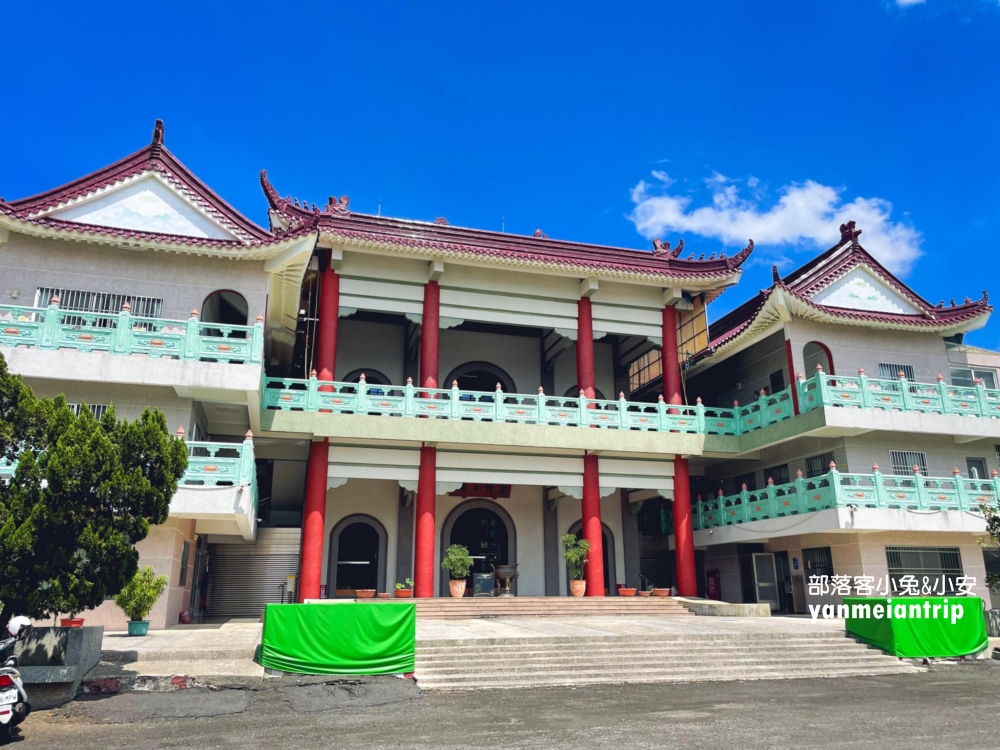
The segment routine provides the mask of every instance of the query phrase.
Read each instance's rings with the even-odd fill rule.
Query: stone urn
[[[580,597],[584,596],[586,588],[586,580],[569,580],[570,594],[575,597]]]
[[[454,598],[460,598],[464,597],[467,583],[466,579],[462,578],[463,579],[453,579],[449,580],[449,587],[450,595]]]

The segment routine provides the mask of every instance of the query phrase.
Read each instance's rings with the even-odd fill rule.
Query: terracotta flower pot
[[[575,597],[581,597],[584,595],[586,588],[586,580],[570,580],[569,583],[571,595]]]
[[[462,598],[465,594],[467,581],[464,579],[453,580],[455,579],[449,580],[449,587],[450,595],[454,598]]]
[[[638,596],[643,597],[647,597],[651,596],[652,591],[648,590],[643,590],[638,592]]]
[[[84,618],[60,618],[60,627],[71,627],[76,628],[83,627],[84,623]]]
[[[412,598],[412,589],[395,589],[395,598]]]
[[[381,592],[376,595],[380,599],[388,599],[390,596],[390,594],[386,592],[385,593]]]
[[[670,596],[671,592],[671,588],[654,588],[652,591],[652,595],[660,597],[666,597]]]
[[[376,589],[357,589],[356,594],[357,598],[374,598],[376,593]]]
[[[618,595],[626,597],[633,597],[636,595],[637,589],[633,588],[623,587],[618,590]]]

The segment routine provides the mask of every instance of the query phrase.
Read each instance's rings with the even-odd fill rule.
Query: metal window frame
[[[834,568],[832,558],[832,549],[828,546],[823,547],[807,548],[801,549],[804,570],[807,576],[823,575],[830,576],[834,576]]]
[[[109,404],[88,404],[89,409],[94,417],[99,420],[103,418],[109,407]],[[67,402],[67,406],[73,411],[74,415],[79,416],[81,403],[77,402]]]
[[[897,380],[899,377],[899,372],[903,372],[907,380],[915,381],[915,373],[913,365],[905,364],[878,362],[879,379],[886,380]]]
[[[830,451],[812,456],[806,458],[806,477],[811,478],[825,474],[829,471],[829,464],[835,461],[835,451]],[[817,461],[817,469],[815,472],[810,465],[811,461]]]
[[[769,477],[773,477],[775,485],[785,484],[789,483],[790,479],[789,474],[789,466],[787,462],[785,463],[769,467],[763,470],[765,486]]]
[[[922,585],[924,577],[934,580],[944,578],[951,581],[964,575],[960,548],[941,546],[910,546],[886,545],[885,550],[889,578],[896,584],[905,575],[914,575]],[[937,564],[927,565],[927,558],[931,555],[938,555]],[[905,559],[904,555],[912,556],[917,555],[917,564],[913,564],[913,558]],[[896,585],[897,593],[901,592],[901,587]]]
[[[927,453],[922,451],[912,451],[889,449],[889,462],[893,476],[911,476],[913,473],[913,466],[918,465],[923,476],[928,476]]]
[[[35,295],[35,307],[48,307],[53,296],[59,296],[59,306],[61,310],[97,313],[112,315],[119,313],[125,302],[129,302],[131,315],[135,317],[156,318],[162,317],[163,299],[138,295],[101,292],[62,288],[44,287],[37,287]],[[83,325],[83,318],[68,317],[65,322],[72,325]],[[111,320],[99,320],[96,327],[110,327]]]

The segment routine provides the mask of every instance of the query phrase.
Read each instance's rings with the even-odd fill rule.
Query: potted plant
[[[586,583],[583,579],[584,568],[587,562],[587,556],[591,547],[589,542],[584,539],[578,539],[574,534],[566,534],[561,539],[561,543],[564,548],[564,557],[569,578],[570,591],[573,596],[580,597],[584,595]]]
[[[468,548],[461,545],[453,544],[447,550],[441,567],[448,570],[452,576],[449,585],[450,594],[454,598],[460,598],[464,596],[467,583],[466,579],[473,564]]]
[[[376,591],[375,589],[356,589],[356,598],[374,598]]]
[[[114,598],[116,605],[129,617],[128,630],[128,636],[143,636],[147,634],[149,626],[149,621],[145,619],[156,602],[168,586],[168,578],[164,575],[156,576],[152,567],[148,565],[138,571]]]
[[[636,596],[637,589],[629,587],[622,587],[618,589],[618,595],[626,597],[632,597]]]
[[[395,598],[411,598],[413,582],[411,578],[406,578],[405,581],[406,585],[397,582],[395,586]]]
[[[75,612],[70,614],[70,616],[66,618],[60,618],[59,622],[61,627],[74,628],[84,627],[84,618],[77,618]]]

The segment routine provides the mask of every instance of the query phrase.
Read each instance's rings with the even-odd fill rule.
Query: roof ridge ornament
[[[776,264],[772,265],[772,279],[774,283],[781,283],[781,277]]]
[[[841,239],[841,243],[851,242],[853,246],[858,246],[858,238],[861,234],[862,230],[856,228],[856,223],[853,219],[840,225]]]
[[[750,255],[754,249],[754,242],[752,237],[745,248],[728,260],[729,268],[732,269],[738,268]]]
[[[327,205],[324,208],[324,213],[329,214],[337,214],[346,215],[350,213],[348,207],[350,200],[347,195],[343,195],[338,199],[334,196],[329,196]]]
[[[152,134],[151,145],[156,146],[162,146],[164,142],[164,124],[162,119],[155,119],[154,129]]]

